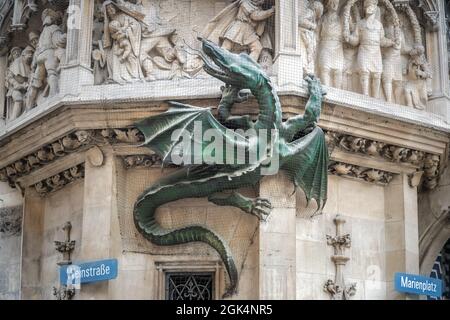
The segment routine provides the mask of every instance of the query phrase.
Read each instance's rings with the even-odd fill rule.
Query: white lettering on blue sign
[[[400,273],[396,273],[395,278],[395,289],[400,292],[431,296],[441,297],[442,293],[442,281],[438,279],[409,274]]]
[[[68,266],[64,266],[60,268],[60,279],[61,283],[66,285],[80,283],[87,283],[111,280],[117,277],[118,270],[118,266],[117,259],[108,259],[110,260],[105,260],[89,262],[77,263]]]

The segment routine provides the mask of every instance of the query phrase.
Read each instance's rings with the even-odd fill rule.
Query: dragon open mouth
[[[202,50],[197,53],[204,63],[203,68],[208,74],[226,83],[226,84],[246,89],[252,89],[257,85],[261,77],[266,77],[264,72],[259,65],[246,54],[236,54],[222,48],[209,40],[200,37],[198,38],[202,43]]]
[[[208,74],[225,82],[231,84],[233,75],[227,63],[227,60],[232,59],[231,54],[218,46],[212,42],[203,38],[199,38],[200,41],[202,41],[202,51],[200,54],[200,58],[203,60],[204,64],[203,68]]]

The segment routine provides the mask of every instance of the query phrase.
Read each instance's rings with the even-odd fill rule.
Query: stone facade
[[[448,5],[442,0],[309,0],[227,1],[209,0],[171,1],[154,0],[114,1],[71,0],[42,2],[25,0],[0,3],[0,236],[0,299],[54,299],[53,288],[59,288],[58,264],[64,257],[55,248],[54,241],[65,241],[62,226],[71,221],[71,239],[76,241],[70,257],[74,262],[118,258],[119,270],[117,279],[83,286],[72,299],[165,299],[167,273],[213,273],[215,299],[221,299],[229,280],[220,256],[206,244],[197,243],[167,247],[152,244],[139,233],[133,221],[133,206],[139,194],[154,182],[177,168],[160,169],[161,159],[141,145],[144,136],[135,126],[136,121],[167,111],[169,100],[182,101],[196,106],[217,108],[223,84],[203,71],[198,37],[206,38],[235,53],[247,52],[271,77],[280,98],[284,119],[304,112],[308,95],[303,76],[310,73],[320,77],[327,91],[319,126],[325,130],[330,153],[328,201],[321,215],[316,215],[313,204],[307,206],[304,194],[294,189],[283,174],[264,178],[257,188],[240,190],[244,195],[270,198],[274,209],[266,222],[233,208],[216,206],[204,199],[183,199],[158,208],[158,222],[170,229],[198,223],[217,232],[231,248],[239,274],[238,292],[229,299],[413,299],[394,290],[394,272],[405,272],[429,276],[435,259],[450,236],[449,217],[450,174],[447,167],[450,133]],[[257,101],[252,96],[237,109],[235,115],[256,116]],[[348,244],[340,254],[330,239],[347,235]],[[344,295],[334,292],[338,283],[348,289]],[[336,231],[336,215],[345,220]],[[337,267],[338,256],[345,256],[345,263]]]

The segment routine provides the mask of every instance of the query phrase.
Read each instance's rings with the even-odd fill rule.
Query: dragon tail
[[[168,179],[164,179],[144,192],[136,203],[133,211],[135,224],[140,233],[151,242],[157,245],[173,245],[184,244],[192,242],[202,242],[207,244],[214,248],[220,256],[224,264],[230,279],[230,284],[224,296],[230,296],[236,292],[238,281],[238,273],[230,249],[224,240],[216,233],[202,226],[196,225],[187,226],[177,229],[164,229],[155,218],[156,209],[163,204],[183,198],[195,198],[204,197],[211,193],[215,189],[219,189],[218,184],[210,181],[199,183],[187,183],[179,182],[172,184],[168,183]],[[174,174],[171,180],[177,180]]]

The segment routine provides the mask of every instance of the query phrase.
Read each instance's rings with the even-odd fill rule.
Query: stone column
[[[266,222],[261,222],[259,228],[259,299],[263,300],[268,299],[287,299],[292,300],[296,298],[296,199],[295,194],[291,196],[293,188],[292,183],[281,173],[275,176],[267,176],[262,179],[260,186],[260,197],[269,199],[273,205],[273,209],[271,214]]]
[[[396,272],[400,272],[414,274],[419,274],[419,246],[418,223],[417,187],[410,187],[407,175],[403,174],[396,177],[385,189],[385,214],[386,221],[385,225],[386,273],[387,290],[386,299],[416,299],[417,296],[401,294],[395,291],[394,286],[394,276]]]
[[[67,34],[66,60],[62,67],[60,83],[61,93],[66,94],[77,94],[81,91],[81,86],[94,84],[93,72],[91,68],[92,37],[93,19],[95,1],[89,0],[70,0],[68,9]]]
[[[84,195],[81,241],[80,260],[87,261],[111,258],[111,220],[116,211],[115,197],[116,191],[115,166],[114,157],[111,147],[103,150],[104,157],[102,166],[99,162],[87,159],[85,164]],[[109,282],[101,282],[90,284],[82,284],[80,292],[74,297],[77,299],[108,299]]]
[[[4,117],[6,113],[6,94],[5,79],[7,67],[7,55],[3,55],[5,56],[0,56],[0,127],[4,125],[5,121]]]
[[[431,81],[433,94],[429,101],[429,111],[443,116],[448,121],[450,121],[450,93],[449,78],[448,59],[447,36],[447,30],[445,12],[444,1],[438,1],[439,11],[437,27],[437,30],[431,30],[426,32],[426,46],[427,56],[432,67],[433,73],[433,78]]]
[[[274,69],[278,79],[278,85],[281,86],[291,85],[296,86],[301,86],[303,79],[303,75],[301,53],[298,25],[298,0],[276,0],[275,46]]]
[[[22,250],[21,273],[21,299],[27,300],[34,299],[42,299],[43,295],[41,277],[41,263],[42,247],[44,239],[44,224],[45,202],[35,191],[34,188],[28,188],[25,190],[24,203],[24,210],[22,226]]]

